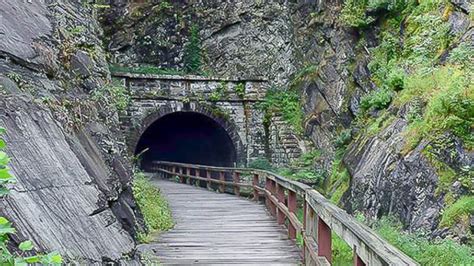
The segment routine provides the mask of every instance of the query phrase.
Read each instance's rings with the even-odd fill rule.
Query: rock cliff
[[[109,82],[108,70],[100,40],[101,28],[94,18],[95,9],[78,1],[13,1],[1,0],[0,7],[0,127],[6,128],[7,153],[12,157],[10,168],[17,181],[9,195],[0,201],[0,214],[12,221],[18,232],[15,236],[15,242],[31,239],[39,251],[59,251],[67,263],[72,260],[89,264],[123,260],[133,254],[135,244],[132,238],[137,221],[135,217],[136,210],[130,187],[130,163],[124,156],[124,145],[116,131],[117,114],[107,113],[90,97],[89,92],[105,85]]]

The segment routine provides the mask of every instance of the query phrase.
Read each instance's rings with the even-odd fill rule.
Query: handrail
[[[179,163],[160,161],[152,162],[151,170],[160,172],[168,177],[177,176],[182,183],[206,182],[209,189],[213,183],[217,185],[220,192],[225,192],[227,188],[232,188],[232,194],[241,195],[241,188],[252,188],[254,200],[258,201],[265,197],[265,203],[271,214],[276,217],[278,223],[282,225],[288,224],[288,235],[290,239],[295,240],[298,233],[303,237],[303,256],[305,265],[330,265],[332,260],[331,235],[332,230],[347,243],[353,249],[354,259],[354,265],[419,265],[415,261],[391,245],[376,234],[368,227],[364,225],[328,200],[317,191],[306,185],[286,178],[268,171],[256,169],[220,167]],[[298,195],[303,208],[303,224],[299,221],[296,214],[298,206]],[[247,175],[252,176],[252,183],[246,183],[241,178]]]

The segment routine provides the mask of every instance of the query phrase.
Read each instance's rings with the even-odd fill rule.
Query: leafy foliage
[[[474,214],[474,196],[464,196],[459,199],[453,204],[446,209],[444,211],[441,219],[440,226],[445,226],[449,227],[459,222],[463,222],[467,225],[470,215]]]
[[[371,92],[361,99],[360,106],[360,108],[363,112],[375,110],[380,110],[385,108],[389,106],[392,100],[392,93],[390,90],[386,89],[378,89],[380,90],[373,91]]]
[[[228,92],[227,90],[228,86],[227,82],[223,81],[220,82],[220,83],[212,93],[210,94],[209,99],[211,101],[216,101],[221,100],[226,97],[226,96]]]
[[[402,104],[409,101],[415,97],[420,98],[427,103],[422,118],[410,124],[407,134],[409,148],[413,148],[422,138],[432,139],[447,131],[450,131],[465,141],[467,147],[474,147],[474,136],[471,129],[474,125],[474,84],[465,71],[456,66],[442,66],[429,73],[418,73],[413,75],[407,79],[406,89],[399,96],[398,103]]]
[[[249,168],[264,170],[268,171],[272,171],[273,169],[273,167],[268,159],[262,157],[251,161],[248,165]]]
[[[244,83],[241,82],[237,84],[234,89],[238,97],[242,99],[245,97],[245,83]]]
[[[344,165],[341,159],[336,159],[333,163],[329,180],[330,185],[328,194],[330,197],[331,202],[335,204],[339,204],[342,197],[345,192],[349,189],[350,177],[349,171],[347,169]]]
[[[184,64],[184,68],[187,73],[197,74],[201,72],[202,60],[201,42],[200,40],[198,27],[195,25],[190,26],[190,33],[189,40],[187,44],[184,48],[184,54],[183,58]]]
[[[113,83],[97,89],[92,92],[92,99],[102,104],[102,108],[106,108],[112,110],[121,111],[125,111],[130,104],[131,98],[126,88],[122,85],[118,83]]]
[[[6,266],[34,264],[55,265],[61,265],[62,261],[62,257],[57,252],[53,252],[45,255],[40,254],[32,255],[34,247],[32,242],[28,240],[20,243],[18,247],[20,254],[12,254],[8,249],[8,245],[9,235],[14,234],[16,231],[10,222],[4,217],[0,217],[0,265]],[[8,194],[8,190],[7,185],[14,182],[14,178],[9,172],[7,165],[9,161],[8,155],[2,151],[6,145],[4,140],[0,137],[0,198]],[[5,129],[0,127],[0,135],[5,134]]]
[[[321,156],[321,150],[314,150],[310,152],[304,153],[297,159],[292,162],[288,167],[284,168],[277,169],[277,172],[286,177],[292,179],[307,183],[308,182],[320,185],[324,181],[326,174],[323,170],[315,167],[316,162]]]
[[[366,0],[345,0],[344,3],[343,8],[341,12],[341,19],[346,25],[354,27],[364,27],[372,23],[375,19],[371,16],[367,16],[366,12],[368,1]]]
[[[288,122],[296,131],[296,132],[301,134],[303,131],[303,118],[304,116],[298,93],[293,90],[288,90],[272,89],[267,91],[265,101],[260,104],[260,108],[265,112],[265,120],[267,120],[263,122],[269,124],[272,116],[276,113],[281,113],[284,120]]]
[[[343,129],[337,137],[334,142],[335,147],[338,148],[343,148],[347,145],[349,144],[352,139],[351,129]]]
[[[468,246],[459,244],[450,239],[436,240],[431,240],[421,232],[408,233],[403,231],[401,224],[396,222],[392,218],[384,217],[375,224],[375,228],[378,234],[380,235],[393,245],[418,262],[422,265],[474,265],[474,258],[472,255],[472,250]]]
[[[133,193],[137,204],[144,217],[145,224],[151,233],[165,231],[171,229],[174,225],[169,206],[164,197],[160,193],[160,192],[143,173],[139,172],[135,174],[133,185]],[[141,242],[148,242],[150,239],[149,234],[141,232],[138,237]]]

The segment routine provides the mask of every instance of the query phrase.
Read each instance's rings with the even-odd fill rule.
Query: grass
[[[474,265],[474,258],[472,255],[473,250],[468,246],[459,244],[449,239],[438,240],[434,241],[430,240],[423,234],[419,232],[411,233],[403,232],[401,225],[393,221],[392,219],[385,217],[378,221],[375,227],[376,231],[380,235],[390,243],[418,262],[422,265]]]
[[[400,93],[396,102],[399,106],[413,99],[418,97],[426,103],[422,117],[412,122],[405,133],[407,140],[408,149],[414,148],[422,138],[427,138],[432,140],[447,131],[451,132],[458,137],[462,139],[468,149],[474,148],[474,136],[471,129],[474,128],[474,84],[467,71],[458,66],[441,66],[428,74],[418,73],[407,79],[406,84],[406,89]]]
[[[459,198],[456,202],[445,209],[442,215],[440,226],[445,227],[449,227],[457,223],[461,223],[468,224],[469,217],[474,214],[474,196],[464,196]]]
[[[157,189],[143,173],[136,173],[133,183],[133,193],[137,204],[140,210],[143,215],[145,224],[148,228],[148,232],[140,232],[137,237],[140,242],[148,242],[151,238],[151,234],[164,231],[171,229],[174,225],[170,209],[167,202],[160,193],[159,189]]]

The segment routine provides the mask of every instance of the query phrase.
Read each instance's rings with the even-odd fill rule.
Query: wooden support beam
[[[206,170],[207,187],[207,189],[211,189],[211,174],[212,174],[211,170]]]
[[[296,216],[297,206],[297,194],[293,191],[288,190],[288,200],[287,205],[289,212],[295,214]],[[296,239],[296,229],[292,223],[289,223],[288,231],[288,235],[291,240]]]
[[[183,183],[191,184],[192,180],[193,179],[189,178],[183,177],[185,178],[185,182]],[[190,168],[186,168],[186,175],[189,176],[190,176],[191,172],[191,169]]]
[[[285,204],[285,194],[284,187],[276,183],[275,186],[275,191],[276,197],[279,203]],[[277,220],[278,224],[283,225],[285,221],[285,216],[283,212],[279,209],[277,209]]]
[[[197,177],[201,177],[200,175],[200,171],[199,169],[195,169],[195,176]],[[201,185],[201,181],[198,179],[199,180],[195,180],[194,182],[195,186],[197,184],[199,186]]]
[[[179,171],[181,175],[179,175],[180,183],[184,183],[182,184],[186,183],[186,180],[184,176],[185,169],[183,167],[179,167]]]
[[[353,250],[353,260],[354,266],[364,266],[366,265],[358,255],[357,252],[356,247],[354,247]]]
[[[259,190],[257,189],[259,182],[259,175],[254,173],[253,178],[252,184],[254,188],[253,193],[253,200],[258,202],[259,200]]]
[[[272,211],[275,210],[275,209],[271,200],[268,196],[267,193],[265,199],[265,203],[266,205],[268,210],[270,211],[271,215],[275,216],[275,213]],[[268,178],[266,178],[265,181],[265,190],[270,191],[268,192],[272,193],[272,180]]]
[[[233,184],[234,182],[233,190],[235,195],[240,196],[240,188],[237,184],[241,183],[240,182],[240,173],[238,172],[234,172],[233,175]]]
[[[221,172],[223,171],[219,172],[219,180],[223,182],[225,182],[225,172]],[[222,193],[226,192],[225,191],[225,184],[223,183],[222,182],[219,186],[219,191]]]
[[[318,218],[318,229],[317,236],[318,242],[317,240],[318,248],[318,255],[321,256],[325,257],[329,263],[332,263],[332,244],[331,229],[319,216]]]

